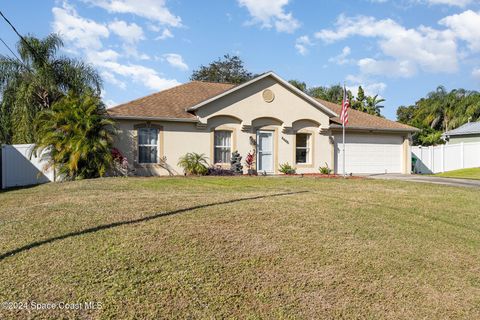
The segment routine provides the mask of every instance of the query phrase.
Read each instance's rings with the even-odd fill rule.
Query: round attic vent
[[[273,101],[275,97],[275,96],[272,90],[268,89],[267,89],[263,91],[262,95],[265,102],[269,103]]]

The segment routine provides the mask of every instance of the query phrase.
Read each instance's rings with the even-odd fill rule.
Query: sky
[[[449,90],[460,87],[471,90],[480,90],[480,0],[363,0],[351,1],[275,0],[6,0],[1,0],[0,9],[21,34],[43,37],[53,32],[59,33],[66,42],[61,54],[85,60],[96,68],[104,80],[103,99],[109,107],[189,81],[192,71],[227,54],[240,56],[248,70],[254,73],[273,71],[286,80],[294,79],[306,82],[308,86],[325,86],[344,83],[355,94],[358,86],[362,85],[368,95],[378,94],[385,99],[383,114],[390,119],[395,119],[397,106],[412,104],[441,84]],[[0,25],[0,36],[12,49],[19,38],[2,19]],[[0,54],[11,55],[6,47],[0,42]]]

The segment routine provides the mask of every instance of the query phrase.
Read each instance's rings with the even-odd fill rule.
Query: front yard
[[[0,318],[150,318],[373,318],[480,319],[480,200],[477,189],[471,189],[393,181],[299,178],[205,178],[115,178],[46,185],[0,193]],[[5,302],[24,302],[30,306],[39,303],[101,303],[96,308],[73,310],[9,310]]]
[[[443,173],[436,174],[436,176],[443,177],[452,178],[456,178],[471,179],[480,180],[480,168],[470,168],[466,169],[463,169],[445,172]]]

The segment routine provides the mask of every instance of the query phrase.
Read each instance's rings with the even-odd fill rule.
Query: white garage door
[[[394,135],[368,134],[350,134],[346,133],[345,154],[346,172],[355,174],[366,173],[402,173],[403,136]],[[343,174],[343,162],[342,135],[335,135],[335,171],[339,174]]]

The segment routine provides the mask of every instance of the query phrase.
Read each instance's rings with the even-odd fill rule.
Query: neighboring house
[[[455,144],[463,142],[467,143],[468,142],[480,142],[480,122],[469,122],[453,130],[445,132],[442,136],[448,144]]]
[[[313,173],[326,164],[337,173],[342,173],[342,127],[339,118],[341,106],[312,98],[291,85],[271,71],[240,85],[226,84],[194,81],[108,109],[109,115],[116,120],[119,131],[115,145],[127,157],[132,174],[149,175],[184,174],[177,164],[179,158],[189,152],[204,153],[212,165],[229,167],[231,153],[237,149],[244,159],[249,152],[255,152],[256,168],[259,172],[278,173],[279,165],[287,162],[296,167],[298,173]],[[412,133],[418,129],[409,126],[349,109],[349,122],[346,132],[346,172],[351,173],[410,173],[411,161],[410,150]]]

